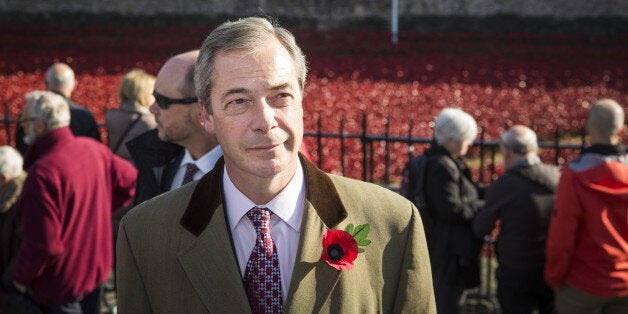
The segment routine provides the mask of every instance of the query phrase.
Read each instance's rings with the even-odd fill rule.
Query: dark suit
[[[126,146],[138,170],[137,187],[136,195],[133,204],[136,205],[165,192],[169,191],[185,151],[183,147],[172,143],[161,141],[158,137],[158,129],[153,129],[142,134],[127,142]]]
[[[284,306],[284,313],[435,313],[435,305],[427,247],[418,210],[409,201],[397,194],[376,185],[324,173],[301,157],[306,182],[306,198],[298,250],[289,289]],[[222,198],[222,177],[224,162],[221,157],[214,169],[199,180],[145,202],[130,211],[121,223],[118,239],[118,313],[250,313],[242,278],[232,243]],[[371,231],[369,237],[373,242],[355,260],[353,269],[342,271],[334,269],[321,259],[323,234],[327,228],[342,229],[349,223],[358,224],[370,223]]]

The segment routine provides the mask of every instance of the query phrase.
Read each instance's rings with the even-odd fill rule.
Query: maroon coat
[[[136,170],[130,163],[116,156],[103,144],[89,138],[74,136],[68,127],[63,127],[39,137],[26,154],[25,165],[28,175],[23,188],[23,192],[15,208],[19,225],[23,233],[23,240],[13,271],[13,277],[18,282],[31,287],[33,298],[37,303],[47,305],[73,300],[90,292],[108,279],[113,260],[111,212],[131,200],[135,192]]]

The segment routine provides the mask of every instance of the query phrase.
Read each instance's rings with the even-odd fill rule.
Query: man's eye
[[[280,105],[285,104],[291,100],[292,100],[292,95],[289,93],[279,93],[272,98],[271,101],[274,105]]]
[[[245,111],[248,106],[250,102],[249,100],[241,98],[240,98],[228,102],[225,107],[225,111],[230,115],[239,114]]]
[[[237,99],[235,100],[234,100],[228,103],[228,105],[232,105],[230,104],[237,105],[241,105],[246,103],[246,100],[244,99]]]

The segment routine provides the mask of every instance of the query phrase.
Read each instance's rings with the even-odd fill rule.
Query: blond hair
[[[133,69],[124,76],[122,80],[118,91],[118,95],[123,102],[127,101],[131,101],[140,106],[148,107],[153,103],[152,98],[152,94],[156,78],[152,75],[140,69]]]

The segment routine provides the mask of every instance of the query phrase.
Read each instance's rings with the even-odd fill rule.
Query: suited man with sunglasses
[[[137,190],[134,205],[138,204],[160,194],[177,188],[191,180],[196,180],[212,169],[216,161],[222,154],[215,135],[205,130],[200,119],[198,100],[195,93],[193,77],[194,67],[198,54],[198,49],[177,55],[168,60],[160,70],[157,76],[154,90],[155,102],[149,108],[157,123],[157,128],[142,134],[127,143],[127,147],[138,169]]]

